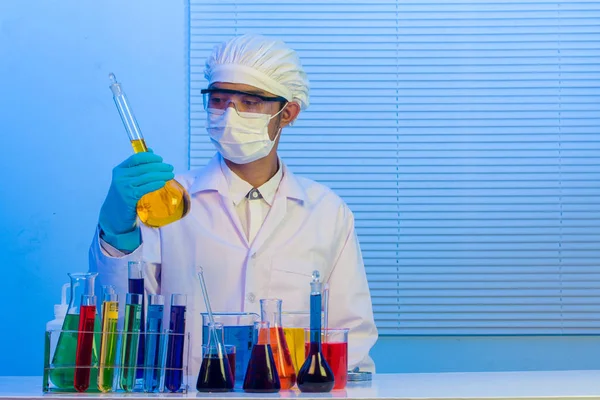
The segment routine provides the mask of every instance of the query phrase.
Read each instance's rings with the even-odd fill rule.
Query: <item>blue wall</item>
[[[156,1],[139,0],[98,2],[74,0],[35,2],[9,0],[0,2],[0,72],[3,84],[0,99],[0,172],[4,189],[0,198],[0,256],[2,272],[8,277],[2,298],[9,298],[0,331],[0,375],[41,375],[44,325],[52,317],[53,304],[59,301],[60,288],[68,272],[87,270],[87,251],[95,226],[97,215],[109,183],[111,168],[131,153],[108,87],[108,73],[113,71],[122,82],[149,144],[178,170],[187,168],[187,91],[185,9],[184,0]],[[415,372],[600,368],[600,339],[593,337],[406,337],[382,337],[372,352],[380,372]]]
[[[98,212],[109,184],[112,167],[132,153],[108,87],[108,73],[113,71],[122,82],[148,143],[178,170],[187,168],[187,125],[185,29],[185,9],[183,0],[156,1],[138,0],[97,2],[76,0],[42,1],[9,0],[0,2],[0,75],[2,79],[0,102],[0,173],[3,189],[0,198],[0,267],[6,279],[2,298],[5,305],[0,332],[0,375],[17,374],[41,374],[44,324],[53,318],[53,304],[58,302],[62,283],[67,281],[67,272],[87,270],[87,250],[95,228]]]

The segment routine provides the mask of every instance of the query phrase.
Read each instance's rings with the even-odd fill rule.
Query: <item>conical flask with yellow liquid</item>
[[[148,226],[157,228],[167,225],[184,217],[190,211],[190,197],[186,190],[175,180],[169,180],[163,188],[145,195],[138,201],[136,209],[139,219]],[[122,89],[121,84],[117,82],[115,75],[112,73],[108,75],[111,82],[110,88],[113,94],[114,101],[118,110],[132,146],[135,153],[144,152],[148,151],[146,143],[126,97]]]

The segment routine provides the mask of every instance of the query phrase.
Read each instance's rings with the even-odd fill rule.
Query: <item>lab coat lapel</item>
[[[228,214],[230,220],[234,226],[237,234],[242,242],[245,243],[247,248],[250,246],[247,238],[238,215],[230,198],[225,196],[221,195],[221,204]]]
[[[204,169],[199,170],[199,173],[196,177],[194,182],[190,188],[190,193],[195,193],[205,191],[212,191],[216,190],[219,194],[221,208],[226,212],[241,241],[249,248],[249,244],[238,216],[233,204],[229,196],[229,189],[227,183],[220,166],[221,160],[221,156],[217,153],[210,161]]]
[[[251,245],[253,252],[257,252],[265,244],[285,218],[287,209],[287,197],[281,193],[279,189],[273,201],[273,205],[267,215],[263,224],[259,230],[252,244]]]
[[[259,251],[267,242],[285,220],[288,209],[288,201],[298,201],[304,205],[306,198],[306,194],[303,188],[292,172],[288,168],[282,161],[283,177],[278,189],[271,208],[263,224],[251,246],[253,252]]]

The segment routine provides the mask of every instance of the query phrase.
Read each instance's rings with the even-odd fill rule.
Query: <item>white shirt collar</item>
[[[226,179],[229,191],[229,195],[236,206],[245,198],[249,191],[253,189],[252,185],[245,181],[233,172],[227,165],[222,157],[220,159],[220,165],[222,172]],[[281,160],[278,159],[278,169],[275,175],[265,183],[258,188],[257,188],[265,201],[271,206],[272,206],[277,190],[283,178],[283,169],[281,166]]]

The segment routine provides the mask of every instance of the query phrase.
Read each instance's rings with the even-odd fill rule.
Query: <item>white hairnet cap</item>
[[[288,47],[283,41],[271,39],[257,34],[246,34],[231,39],[214,47],[212,53],[207,59],[204,72],[210,86],[216,82],[238,83],[250,85],[298,103],[305,110],[309,104],[309,83],[296,52]]]

